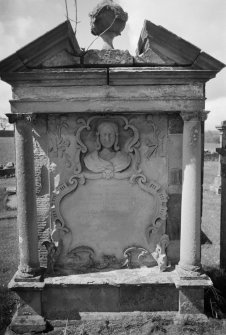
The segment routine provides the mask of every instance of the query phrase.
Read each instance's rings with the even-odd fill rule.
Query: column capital
[[[18,113],[9,113],[5,115],[8,117],[9,123],[11,123],[12,124],[17,122],[18,121],[24,121],[28,123],[31,123],[36,117],[36,115],[31,113],[22,113],[24,114]]]
[[[209,111],[182,111],[180,114],[184,122],[185,121],[205,121],[207,118],[208,113],[209,115]]]

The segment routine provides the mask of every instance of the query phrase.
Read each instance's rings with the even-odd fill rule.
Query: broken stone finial
[[[116,36],[121,35],[121,33],[124,29],[128,19],[128,15],[122,8],[122,7],[115,3],[111,0],[104,0],[96,6],[92,12],[89,15],[91,19],[91,34],[101,36],[104,42],[103,49],[114,49],[113,44],[113,40]]]

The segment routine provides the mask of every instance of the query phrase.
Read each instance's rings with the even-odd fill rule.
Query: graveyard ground
[[[84,329],[77,332],[73,326],[61,327],[50,333],[56,335],[65,334],[71,334],[75,335],[80,334],[86,335],[103,334],[118,334],[116,335],[137,334],[147,335],[156,334],[201,334],[222,335],[226,334],[226,274],[221,270],[219,270],[219,243],[220,231],[219,227],[220,217],[220,196],[210,191],[209,186],[213,183],[214,179],[217,174],[218,162],[205,162],[205,172],[203,190],[204,190],[203,205],[203,218],[202,227],[205,244],[202,245],[202,262],[206,271],[209,273],[214,283],[214,290],[210,290],[206,292],[206,311],[210,317],[210,321],[205,325],[200,324],[196,325],[185,321],[183,324],[176,326],[165,322],[161,318],[157,318],[152,322],[142,325],[133,325],[122,332],[105,324],[100,326],[100,331],[96,332],[91,329],[89,333]],[[17,302],[15,294],[7,290],[7,284],[12,277],[17,268],[18,258],[16,223],[16,219],[8,219],[10,220],[1,219],[0,222],[0,284],[0,335],[4,333],[3,330],[9,323]],[[1,179],[0,183],[6,183],[8,180]],[[10,183],[14,182],[11,179]]]

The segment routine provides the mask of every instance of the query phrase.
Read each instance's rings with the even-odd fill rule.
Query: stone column
[[[40,271],[38,248],[38,234],[36,218],[37,217],[36,210],[35,176],[34,169],[33,141],[32,132],[31,115],[23,114],[8,114],[9,120],[11,123],[15,123],[15,138],[16,160],[17,197],[18,207],[17,220],[19,235],[19,252],[20,260],[18,270],[14,280],[18,281],[34,280],[37,279]]]
[[[219,174],[221,177],[221,208],[220,229],[220,268],[225,269],[226,269],[226,121],[224,121],[220,124],[222,125],[216,128],[220,131],[220,146],[217,150],[220,156],[220,161]]]
[[[197,112],[182,112],[181,115],[184,121],[183,138],[183,176],[182,197],[181,220],[180,256],[179,266],[177,267],[179,275],[182,277],[187,277],[199,274],[201,267],[201,247],[200,243],[201,215],[201,181],[202,159],[202,145],[201,126],[207,113]]]

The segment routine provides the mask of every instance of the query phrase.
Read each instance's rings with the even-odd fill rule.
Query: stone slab
[[[175,271],[167,272],[159,272],[157,265],[156,267],[152,268],[130,269],[122,269],[113,271],[74,275],[55,277],[49,277],[45,278],[44,283],[46,287],[56,287],[61,286],[68,287],[76,285],[108,285],[112,286],[127,285],[173,285],[177,277],[177,273]]]
[[[94,65],[103,66],[114,66],[112,65],[119,66],[126,66],[133,65],[133,58],[127,50],[125,51],[116,49],[108,50],[102,49],[104,50],[89,50],[85,53],[83,61],[84,65],[89,65],[96,66]]]
[[[215,77],[216,73],[212,70],[193,70],[186,68],[176,67],[172,67],[144,67],[122,68],[124,67],[110,68],[109,71],[109,85],[140,85],[165,84],[184,84],[194,82],[205,82],[214,77]]]
[[[120,311],[137,311],[135,310],[144,311],[178,311],[178,291],[176,291],[174,285],[162,285],[159,284],[155,285],[150,285],[152,286],[146,285],[136,286],[132,285],[120,286]]]
[[[119,293],[120,291],[118,287],[109,286],[101,285],[79,285],[68,287],[62,286],[56,287],[49,287],[45,289],[42,299],[42,307],[43,315],[48,319],[54,320],[55,319],[76,319],[80,312],[120,312],[120,300]]]
[[[65,86],[100,86],[108,84],[108,77],[106,68],[72,68],[63,69],[57,68],[59,69],[49,69],[35,70],[27,72],[12,73],[2,74],[2,80],[5,76],[6,81],[14,86],[13,83],[28,84],[29,86],[33,83],[38,83],[45,86],[49,86],[53,85],[60,86],[58,85]]]
[[[136,86],[107,86],[109,85],[99,86],[98,81],[96,86],[91,86],[87,85],[86,89],[80,86],[71,84],[66,86],[64,80],[53,82],[36,82],[36,81],[29,83],[29,86],[22,82],[15,87],[14,86],[13,94],[14,100],[27,99],[33,100],[35,98],[40,100],[53,99],[51,100],[60,99],[78,99],[86,100],[91,99],[94,101],[99,100],[116,100],[120,101],[131,100],[137,100],[141,101],[157,99],[191,99],[189,98],[199,99],[203,99],[203,85],[200,83],[194,83],[182,85],[156,85],[148,86],[142,85]],[[179,114],[171,116],[169,120],[169,129],[172,129],[172,133],[183,133],[183,121]],[[90,76],[96,73],[97,77],[101,75],[101,73],[107,73],[101,69],[95,69],[96,72],[90,70]],[[76,71],[74,76],[75,80],[78,73]],[[68,76],[72,79],[71,72]],[[88,78],[88,72],[86,74]]]
[[[137,99],[132,100],[128,99],[124,101],[116,99],[105,99],[89,100],[77,99],[54,101],[48,99],[44,101],[32,100],[10,101],[12,113],[35,113],[41,114],[42,113],[58,113],[62,114],[62,110],[66,113],[88,113],[92,112],[107,113],[131,113],[143,112],[164,113],[168,112],[172,113],[180,111],[202,110],[206,102],[202,99],[198,100],[193,98],[189,100],[172,98],[168,100],[162,99],[155,99],[151,100],[146,99],[142,101]],[[121,81],[117,81],[118,85]],[[135,77],[133,83],[136,80]]]
[[[45,287],[42,300],[44,314],[47,318],[54,319],[56,315],[60,318],[68,318],[69,313],[72,320],[78,313],[91,312],[105,312],[154,311],[177,310],[178,304],[178,292],[175,287],[174,281],[177,275],[175,271],[162,273],[158,272],[157,268],[144,268],[142,269],[130,269],[111,271],[103,273],[96,273],[45,278]],[[68,308],[69,312],[65,315],[65,305],[70,306]]]

